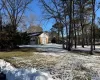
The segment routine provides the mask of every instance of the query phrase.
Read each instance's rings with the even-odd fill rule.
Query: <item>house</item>
[[[47,44],[49,41],[49,36],[45,33],[43,33],[39,35],[39,38],[40,44]]]
[[[31,39],[30,40],[30,45],[37,44],[48,44],[49,40],[49,36],[44,32],[36,32],[34,33],[30,33],[29,35]]]

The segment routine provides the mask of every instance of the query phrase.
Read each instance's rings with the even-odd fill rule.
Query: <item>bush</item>
[[[3,31],[1,32],[0,33],[0,50],[3,50],[12,48],[12,35],[10,33]]]
[[[16,32],[18,33],[8,33],[7,31],[4,31],[0,32],[0,51],[5,50],[14,49],[12,48],[17,48],[17,45],[21,45],[28,44],[30,42],[30,38],[26,32],[22,33]]]
[[[14,39],[15,39],[16,44],[19,45],[24,45],[29,44],[30,40],[30,38],[26,32],[20,33],[21,32],[17,32]]]
[[[2,31],[0,33],[0,51],[4,50],[15,49],[13,48],[18,48],[17,45],[28,44],[30,42],[30,38],[26,32],[22,33],[18,32],[13,32],[11,28],[13,27],[10,25],[6,25],[6,27],[3,27]]]

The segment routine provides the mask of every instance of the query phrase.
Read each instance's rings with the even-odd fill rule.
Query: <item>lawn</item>
[[[5,61],[9,62],[14,66],[17,68],[22,68],[33,67],[38,69],[42,68],[40,69],[44,68],[53,67],[57,62],[59,58],[60,57],[57,57],[49,55],[44,55],[39,53],[39,51],[38,53],[36,49],[32,48],[22,48],[20,49],[7,52],[0,52],[0,59],[4,59]]]
[[[3,59],[15,57],[20,57],[31,56],[32,54],[31,53],[36,51],[36,49],[32,48],[19,48],[21,49],[17,49],[10,51],[8,51],[0,52],[0,58]]]

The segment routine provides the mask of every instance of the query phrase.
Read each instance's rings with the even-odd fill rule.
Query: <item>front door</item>
[[[42,44],[46,44],[46,37],[43,37],[42,40]]]

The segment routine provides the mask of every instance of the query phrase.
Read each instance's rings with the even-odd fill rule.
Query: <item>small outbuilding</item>
[[[39,44],[48,44],[49,40],[49,35],[48,35],[44,32],[37,32],[29,34],[31,38],[30,41],[30,45]]]
[[[43,33],[39,35],[40,44],[47,44],[49,41],[49,36],[45,33]]]

